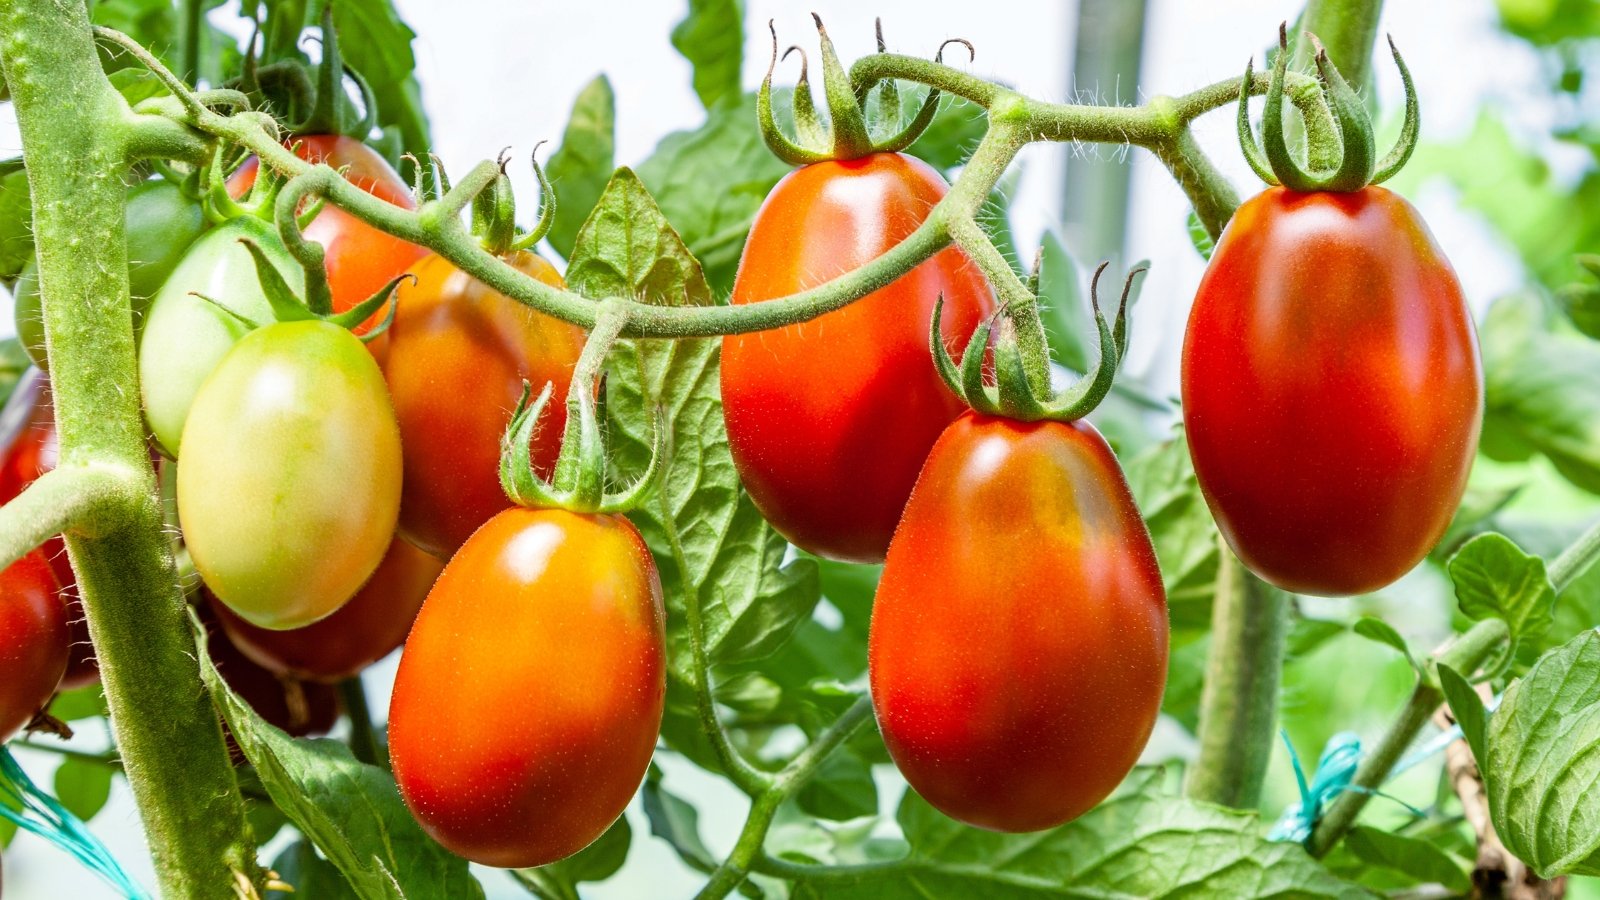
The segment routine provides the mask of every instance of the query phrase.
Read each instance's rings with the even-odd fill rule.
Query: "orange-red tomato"
[[[402,653],[390,709],[390,754],[401,795],[425,831],[453,852],[479,863],[503,867],[538,866],[566,857],[592,842],[621,814],[645,775],[659,731],[665,694],[664,614],[660,584],[651,555],[636,529],[624,517],[519,508],[503,511],[478,530],[449,562],[423,606]]]
[[[0,494],[0,505],[14,499],[30,483],[56,466],[59,454],[59,445],[48,388],[48,381],[42,372],[32,370],[18,383],[0,416]],[[77,689],[98,681],[98,667],[82,606],[77,596],[76,582],[62,538],[57,536],[46,541],[41,548],[53,571],[66,603],[70,633],[69,663],[59,686],[63,690]]]
[[[968,413],[949,426],[930,453],[890,547],[874,603],[869,640],[871,692],[882,736],[895,763],[918,794],[947,815],[972,825],[1000,831],[1029,831],[1053,827],[1081,815],[1110,793],[1134,765],[1154,726],[1163,694],[1168,656],[1168,624],[1164,589],[1150,539],[1116,460],[1100,435],[1087,423],[1022,422]]]
[[[52,569],[41,551],[34,550],[0,571],[0,743],[8,739],[22,728],[49,702],[67,668],[69,635],[68,614]]]
[[[1483,411],[1482,375],[1474,329],[1456,276],[1415,209],[1387,189],[1371,187],[1352,193],[1300,193],[1271,188],[1240,206],[1218,243],[1190,314],[1182,361],[1184,415],[1195,472],[1219,527],[1244,565],[1287,591],[1322,595],[1358,594],[1386,586],[1415,566],[1443,535],[1462,495],[1476,449]]]
[[[428,256],[413,268],[418,283],[401,287],[385,370],[402,436],[404,473],[399,528],[406,538],[434,555],[448,557],[482,524],[511,505],[499,482],[500,442],[527,380],[535,391],[553,382],[553,396],[534,435],[533,459],[541,474],[548,475],[555,462],[566,417],[564,401],[573,368],[585,340],[582,329],[540,313],[487,287],[438,256]],[[563,286],[556,268],[532,252],[521,252],[507,260],[513,267],[549,285]]]
[[[305,238],[322,244],[334,311],[344,311],[369,298],[428,251],[370,226],[329,203],[304,230]],[[287,142],[302,159],[342,169],[347,180],[373,196],[405,209],[415,209],[415,202],[408,187],[380,155],[355,138],[337,135],[296,136]],[[242,197],[253,185],[260,162],[251,156],[228,181],[230,193]],[[382,310],[356,331],[362,334],[383,320]],[[383,337],[369,345],[381,360]]]
[[[947,346],[958,358],[975,326],[993,307],[992,293],[981,274],[957,248],[942,251],[888,286],[848,306],[807,323],[724,339],[721,388],[731,454],[744,484],[764,517],[789,540],[811,552],[849,561],[880,562],[925,457],[942,430],[965,409],[938,377],[928,349],[932,309],[941,294],[945,301],[941,332]],[[755,220],[744,249],[732,297],[733,304],[752,303],[814,287],[879,257],[915,230],[948,189],[942,177],[925,163],[903,154],[881,153],[857,159],[808,165],[789,174],[771,191]]]
[[[445,564],[396,537],[374,574],[352,599],[328,617],[302,628],[280,631],[265,629],[248,623],[222,603],[209,597],[211,609],[233,645],[253,662],[278,675],[313,681],[336,682],[352,677],[401,646],[429,590]]]

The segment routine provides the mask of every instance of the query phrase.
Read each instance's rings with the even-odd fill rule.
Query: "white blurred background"
[[[690,84],[690,67],[667,40],[685,5],[667,0],[589,0],[582,2],[463,0],[397,0],[403,16],[419,35],[414,47],[436,149],[454,173],[511,145],[520,158],[539,140],[559,142],[574,95],[595,73],[607,73],[617,93],[617,164],[636,165],[667,132],[696,126],[704,117]],[[979,4],[949,0],[814,0],[807,4],[749,0],[744,84],[758,85],[769,55],[766,21],[774,18],[781,41],[815,47],[809,11],[820,12],[845,61],[873,50],[873,18],[882,16],[890,50],[928,56],[945,38],[961,36],[977,47],[974,72],[1006,81],[1035,97],[1062,101],[1076,92],[1108,102],[1136,103],[1155,93],[1178,93],[1239,74],[1275,37],[1277,22],[1297,16],[1301,0],[1150,0],[1142,69],[1137,83],[1071,84],[1076,4],[1065,0],[985,0]],[[1177,348],[1184,316],[1203,267],[1185,232],[1187,201],[1153,156],[1128,148],[1036,145],[1022,153],[1022,182],[1011,212],[1019,246],[1027,257],[1043,232],[1063,222],[1064,170],[1085,157],[1121,160],[1133,170],[1126,258],[1154,261],[1137,311],[1130,367],[1176,392]],[[1381,26],[1399,41],[1424,102],[1424,140],[1445,140],[1469,130],[1483,104],[1501,106],[1509,123],[1531,142],[1549,134],[1554,110],[1527,98],[1545,98],[1544,75],[1533,52],[1497,31],[1492,1],[1400,2],[1390,2]],[[1425,184],[1413,198],[1458,269],[1475,310],[1524,280],[1518,258],[1476,215],[1458,209],[1449,185]],[[104,883],[31,834],[20,834],[4,855],[6,900],[114,897]],[[585,895],[600,898],[689,896],[700,882],[650,830],[637,808],[630,810],[634,839],[625,873],[604,885],[585,885]],[[716,778],[667,760],[668,783],[675,793],[695,799],[709,848],[719,855],[728,849],[746,810],[743,798]],[[120,779],[92,827],[138,881],[153,887],[154,879],[132,800]],[[1256,182],[1236,149],[1232,117],[1223,111],[1197,123],[1198,139],[1247,196]],[[1399,77],[1386,58],[1374,68],[1381,106],[1391,117],[1400,99]],[[382,717],[394,671],[393,658],[366,676],[374,709]],[[16,754],[39,783],[48,786],[56,757],[22,749]],[[479,870],[490,897],[528,896],[504,874]],[[20,145],[9,106],[0,106],[0,157],[16,153]],[[1558,172],[1581,165],[1574,148],[1543,147]],[[84,733],[73,744],[93,751],[107,747],[105,734]],[[238,30],[233,4],[212,13],[216,23]],[[9,300],[0,289],[0,334],[10,331]],[[520,172],[518,191],[534,197],[531,172]],[[886,809],[898,802],[897,788],[884,792]],[[792,67],[778,78],[793,81]]]

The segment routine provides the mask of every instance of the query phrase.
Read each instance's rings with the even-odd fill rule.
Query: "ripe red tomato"
[[[47,380],[41,371],[33,370],[24,375],[0,415],[0,505],[9,502],[38,477],[55,468],[59,453],[59,442],[55,427]],[[66,604],[70,635],[69,663],[60,685],[61,690],[76,689],[97,682],[99,673],[85,615],[77,595],[75,576],[70,565],[63,540],[57,535],[40,546],[51,567]]]
[[[273,673],[311,681],[334,683],[352,677],[401,646],[427,594],[445,564],[439,560],[396,537],[373,575],[353,598],[328,617],[302,628],[279,632],[251,625],[207,592],[212,610],[231,643],[253,662]]]
[[[1191,311],[1182,362],[1184,416],[1197,477],[1220,529],[1244,564],[1266,580],[1292,592],[1347,596],[1382,588],[1410,570],[1441,538],[1461,498],[1477,444],[1483,410],[1482,375],[1474,329],[1455,274],[1413,206],[1383,187],[1369,187],[1353,193],[1296,193],[1277,187],[1240,206],[1217,245]]]
[[[968,412],[947,428],[929,455],[890,547],[874,604],[869,639],[871,695],[889,754],[914,789],[937,809],[968,824],[999,831],[1031,831],[1057,826],[1089,810],[1112,791],[1134,765],[1156,722],[1168,667],[1168,624],[1164,588],[1150,539],[1116,460],[1100,435],[1088,423],[1021,422]]]
[[[944,296],[942,331],[947,347],[958,358],[975,326],[993,307],[992,293],[980,272],[954,247],[936,255],[887,287],[812,322],[724,339],[721,388],[732,458],[757,507],[782,535],[808,551],[848,561],[881,562],[924,458],[943,429],[965,408],[938,378],[928,347],[933,305]],[[942,177],[925,163],[903,154],[879,153],[855,160],[810,164],[787,175],[770,193],[752,225],[731,298],[734,304],[757,302],[816,286],[877,258],[915,230],[948,189]]]
[[[51,567],[41,551],[34,550],[0,571],[0,742],[7,740],[27,724],[50,700],[66,670],[70,636],[67,610]]]
[[[643,779],[659,730],[665,694],[664,611],[655,563],[637,530],[624,517],[516,508],[499,513],[475,533],[450,561],[423,606],[402,653],[390,709],[389,739],[395,777],[402,796],[424,830],[453,852],[477,862],[500,867],[538,866],[566,857],[592,842],[620,815]]]
[[[526,381],[536,389],[554,382],[554,398],[534,435],[534,463],[544,476],[553,468],[567,414],[563,399],[586,336],[580,328],[539,313],[483,285],[438,256],[428,256],[412,269],[418,283],[402,285],[384,370],[401,431],[404,471],[399,528],[407,539],[436,556],[449,557],[483,522],[512,505],[501,487],[498,474],[501,440]],[[558,288],[564,284],[555,268],[533,252],[521,252],[507,260],[520,271]]]
[[[424,249],[370,226],[341,209],[328,203],[304,231],[305,238],[323,245],[334,311],[342,312],[367,299],[428,252]],[[297,136],[286,142],[302,159],[344,170],[346,179],[369,194],[408,210],[415,208],[415,199],[399,176],[379,154],[356,139],[338,135]],[[241,197],[253,186],[259,165],[258,158],[250,157],[228,181],[229,193]],[[383,320],[383,310],[355,331],[360,335]],[[369,346],[381,360],[383,344],[382,337]]]

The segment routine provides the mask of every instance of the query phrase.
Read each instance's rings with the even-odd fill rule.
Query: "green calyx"
[[[931,89],[913,118],[901,124],[899,91],[891,78],[878,84],[881,127],[875,130],[868,122],[866,107],[874,85],[866,85],[857,93],[819,17],[813,14],[818,31],[823,69],[823,92],[827,105],[829,122],[825,125],[819,118],[812,96],[806,55],[798,46],[792,46],[780,57],[786,60],[790,52],[800,52],[802,63],[801,73],[793,94],[793,112],[798,140],[792,140],[777,126],[772,107],[772,75],[779,58],[776,28],[769,20],[773,41],[771,61],[758,95],[758,123],[764,139],[774,154],[787,163],[797,166],[826,161],[854,159],[881,152],[899,152],[914,143],[932,122],[938,108],[939,90]],[[942,44],[936,59],[942,60],[943,47],[957,42],[972,50],[969,42],[958,39]],[[885,49],[880,20],[876,28],[879,53]]]
[[[665,431],[657,420],[652,423],[653,444],[647,469],[634,483],[616,492],[607,492],[608,466],[599,396],[603,386],[602,370],[605,358],[626,324],[626,313],[619,305],[603,306],[575,367],[567,398],[567,422],[551,479],[542,479],[533,468],[530,445],[541,416],[551,400],[553,385],[547,382],[530,405],[530,386],[524,383],[524,391],[502,441],[500,479],[507,496],[517,505],[534,508],[559,508],[581,513],[623,513],[636,507],[655,486],[664,447]]]
[[[1317,129],[1308,121],[1309,159],[1334,161],[1323,167],[1303,166],[1288,146],[1284,124],[1284,97],[1289,54],[1286,25],[1280,25],[1279,45],[1265,101],[1259,146],[1255,140],[1248,114],[1248,90],[1253,78],[1253,60],[1248,64],[1238,107],[1237,127],[1242,150],[1253,170],[1266,182],[1300,192],[1352,192],[1389,179],[1403,167],[1417,145],[1420,126],[1419,104],[1410,73],[1391,37],[1388,44],[1402,78],[1406,100],[1404,121],[1400,136],[1389,152],[1379,160],[1370,114],[1354,88],[1342,77],[1315,36],[1308,35],[1316,49],[1317,77],[1335,126],[1330,132]]]
[[[284,111],[284,117],[293,123],[286,126],[290,134],[341,134],[365,140],[376,124],[376,108],[373,91],[360,74],[344,65],[333,22],[333,3],[324,7],[320,25],[321,60],[313,71],[302,59],[292,56],[260,65],[255,55],[258,34],[252,35],[239,87],[248,95],[260,98]],[[343,82],[348,75],[361,97],[359,106],[352,104]]]
[[[1091,303],[1099,337],[1099,357],[1091,369],[1069,387],[1060,391],[1030,375],[1030,371],[1048,371],[1048,353],[1035,302],[1004,308],[979,324],[968,343],[958,366],[945,347],[941,332],[942,296],[936,304],[932,318],[930,347],[937,370],[945,384],[970,407],[978,412],[1025,421],[1072,421],[1088,415],[1110,391],[1118,367],[1126,352],[1128,337],[1126,314],[1134,278],[1146,270],[1138,267],[1127,274],[1114,321],[1108,323],[1100,306],[1098,284],[1110,262],[1100,264],[1091,283]],[[993,380],[986,378],[985,363],[992,343]]]
[[[408,279],[415,283],[415,276],[408,273],[397,276],[369,298],[341,313],[333,313],[327,309],[317,309],[306,299],[301,298],[257,242],[242,237],[239,242],[251,253],[264,296],[268,302],[272,317],[270,321],[257,321],[241,315],[216,299],[197,292],[193,294],[252,330],[276,322],[321,320],[352,331],[367,321],[381,308],[388,304],[386,317],[368,332],[357,336],[364,343],[369,343],[385,332],[392,323],[396,305],[389,302],[400,283]],[[312,280],[308,271],[307,283]]]
[[[541,190],[540,215],[533,229],[525,234],[516,225],[515,216],[516,210],[513,189],[506,171],[509,159],[504,150],[498,160],[499,174],[489,186],[474,198],[472,208],[472,230],[488,253],[503,257],[534,247],[548,232],[553,224],[557,204],[554,189],[536,158],[541,142],[533,148],[532,166]],[[436,160],[436,173],[442,171]],[[416,169],[420,178],[421,167],[417,165]]]

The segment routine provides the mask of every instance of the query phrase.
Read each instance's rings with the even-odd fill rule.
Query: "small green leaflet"
[[[1526,553],[1508,538],[1499,533],[1486,533],[1469,540],[1449,561],[1447,569],[1453,582],[1462,614],[1474,620],[1501,618],[1511,630],[1511,653],[1519,641],[1537,642],[1551,626],[1555,595],[1542,560]]]
[[[671,44],[693,65],[693,87],[708,111],[728,101],[737,101],[741,93],[740,79],[743,59],[744,32],[743,27],[744,10],[742,0],[690,0],[688,15],[671,31]]]
[[[610,178],[614,165],[614,136],[615,102],[613,89],[605,75],[598,75],[582,89],[575,101],[559,148],[550,156],[546,171],[556,193],[558,201],[548,239],[551,245],[566,258],[570,258],[577,235]]]

